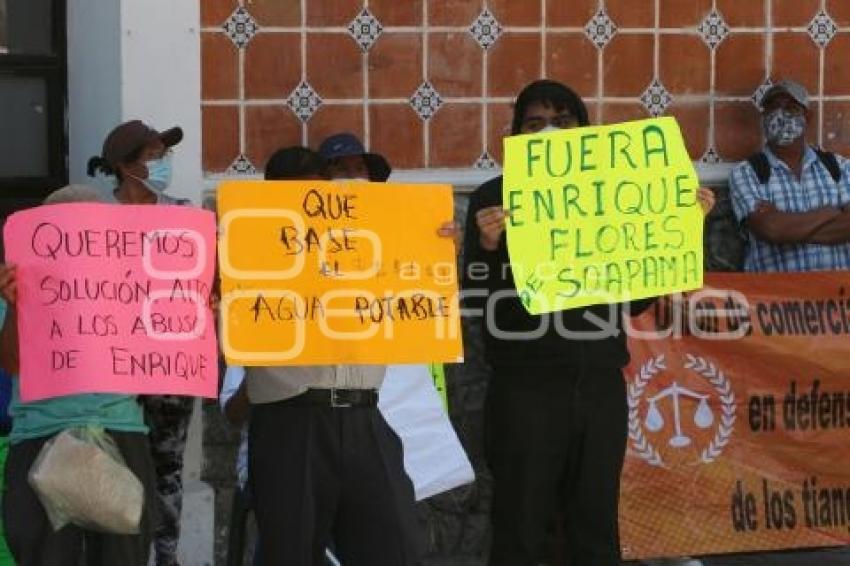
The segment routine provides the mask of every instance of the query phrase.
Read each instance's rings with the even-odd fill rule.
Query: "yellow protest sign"
[[[561,130],[556,132],[514,136],[505,139],[504,206],[511,212],[507,224],[508,250],[518,292],[529,313],[538,314],[591,305],[633,300],[703,287],[703,215],[696,198],[698,179],[675,119],[666,117],[612,125]]]
[[[438,236],[439,225],[454,218],[451,186],[305,181],[236,181],[222,184],[217,191],[220,226],[219,255],[222,290],[221,344],[228,364],[250,366],[279,365],[421,363],[436,361],[458,362],[462,356],[455,246],[451,239]]]

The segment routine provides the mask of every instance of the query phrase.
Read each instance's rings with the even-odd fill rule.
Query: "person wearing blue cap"
[[[423,538],[417,514],[414,487],[404,468],[403,445],[378,409],[379,390],[385,375],[386,366],[358,364],[315,365],[246,366],[243,385],[234,385],[240,368],[228,367],[231,389],[237,392],[225,402],[225,412],[237,420],[249,413],[247,481],[259,533],[262,565],[313,566],[324,563],[329,545],[344,566],[412,566],[422,564]],[[383,157],[365,152],[357,137],[342,133],[327,140],[321,145],[334,170],[329,175],[326,160],[303,147],[284,148],[273,155],[265,167],[265,180],[315,181],[331,176],[337,179],[385,181],[391,169]],[[439,237],[456,238],[459,228],[449,220],[436,228]]]
[[[328,175],[333,179],[366,180],[374,182],[386,182],[392,170],[386,158],[380,154],[367,152],[362,143],[353,133],[339,133],[326,138],[319,147],[319,153],[328,163]]]

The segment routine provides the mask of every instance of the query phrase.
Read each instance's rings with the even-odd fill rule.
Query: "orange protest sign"
[[[633,320],[629,333],[632,362],[627,369],[629,412],[629,445],[621,490],[620,525],[624,556],[630,558],[694,555],[847,544],[850,540],[850,477],[845,456],[850,442],[850,298],[845,288],[847,273],[810,273],[806,274],[709,274],[704,289],[680,298],[663,297],[642,317]]]
[[[355,182],[293,181],[279,182],[239,181],[222,184],[217,192],[220,221],[220,267],[222,282],[222,346],[228,363],[249,366],[349,363],[370,364],[457,361],[462,357],[455,248],[452,239],[438,236],[439,226],[453,218],[452,187],[441,185],[411,185]]]

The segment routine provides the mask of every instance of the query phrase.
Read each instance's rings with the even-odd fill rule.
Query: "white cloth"
[[[474,481],[475,477],[472,466],[452,426],[433,383],[433,379],[426,365],[394,365],[388,367],[379,397],[379,407],[388,423],[401,438],[403,444],[405,469],[413,483],[417,500],[421,500]]]

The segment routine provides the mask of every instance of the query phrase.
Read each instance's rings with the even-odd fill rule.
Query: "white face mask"
[[[560,131],[561,129],[554,126],[550,123],[543,128],[537,132],[535,133],[547,133],[551,132]]]

